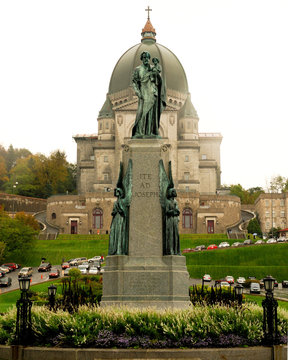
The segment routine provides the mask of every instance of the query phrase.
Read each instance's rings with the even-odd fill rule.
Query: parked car
[[[230,284],[226,281],[221,281],[220,283],[220,287],[230,287]]]
[[[25,267],[21,269],[18,274],[18,278],[27,277],[31,277],[33,273],[33,271],[32,267]]]
[[[283,280],[282,283],[282,288],[288,288],[288,280]]]
[[[265,241],[260,239],[256,241],[255,244],[256,245],[266,244],[265,243]]]
[[[230,284],[234,284],[234,277],[232,276],[226,276],[225,278],[225,282],[226,281]]]
[[[68,262],[64,262],[63,264],[62,262],[61,268],[64,270],[68,268],[70,268],[70,266]]]
[[[206,249],[206,246],[204,245],[200,245],[195,247],[195,251],[201,251]]]
[[[5,266],[0,266],[0,270],[6,274],[10,272],[12,271],[7,267]]]
[[[260,284],[258,283],[252,282],[250,285],[250,293],[255,293],[260,294]]]
[[[253,243],[254,242],[250,239],[246,239],[243,243],[245,245],[252,245]]]
[[[60,276],[60,272],[59,269],[55,268],[51,268],[50,272],[49,273],[49,278],[58,278]]]
[[[216,249],[219,247],[215,244],[212,244],[208,246],[207,249],[208,250]]]
[[[6,287],[11,286],[12,282],[12,281],[11,277],[4,277],[0,279],[0,287]]]
[[[227,242],[221,242],[218,247],[221,248],[230,247],[230,244]]]
[[[273,238],[271,238],[267,240],[267,244],[270,244],[277,243],[277,240]]]
[[[80,270],[82,274],[88,274],[90,266],[88,265],[80,264],[82,265],[78,265],[78,269]]]
[[[237,281],[238,284],[244,284],[246,281],[245,277],[238,277],[236,281]]]
[[[89,263],[96,261],[101,261],[101,256],[95,256],[89,259],[88,260]]]
[[[14,263],[5,263],[2,265],[7,266],[11,268],[13,269],[11,270],[15,270],[19,268],[20,266],[20,264]]]
[[[243,245],[243,243],[239,242],[235,242],[230,246],[233,247],[238,247]]]
[[[64,271],[64,275],[63,273],[64,276],[69,276],[69,274],[70,268],[66,268]]]
[[[85,257],[81,257],[73,259],[69,262],[70,266],[76,266],[81,264],[86,261],[87,261],[87,258]]]
[[[209,274],[205,274],[203,277],[203,281],[205,281],[210,282],[212,279],[210,275]]]
[[[284,237],[279,237],[277,240],[277,242],[285,242],[288,240]]]
[[[100,266],[98,266],[92,265],[89,270],[88,273],[91,274],[95,275],[100,274]]]
[[[182,253],[188,253],[196,251],[194,250],[196,249],[188,248],[187,249],[183,249]]]
[[[38,272],[46,272],[50,271],[50,270],[52,266],[50,263],[41,263],[38,268]]]

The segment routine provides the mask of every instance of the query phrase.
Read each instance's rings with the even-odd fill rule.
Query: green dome
[[[161,45],[156,43],[156,39],[142,39],[142,42],[132,47],[121,56],[114,69],[110,80],[109,89],[109,94],[117,92],[126,89],[130,86],[132,86],[132,76],[135,68],[141,64],[140,56],[143,51],[149,51],[152,60],[153,56],[158,58],[162,67],[162,77],[165,78],[167,89],[175,90],[186,94],[189,93],[186,75],[184,70],[180,62],[173,52]]]

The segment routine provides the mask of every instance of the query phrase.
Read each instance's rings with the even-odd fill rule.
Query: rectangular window
[[[285,211],[281,210],[281,217],[285,217]]]
[[[270,229],[270,223],[268,220],[265,225],[266,229]]]
[[[202,158],[201,156],[202,160],[206,160],[207,159],[207,155],[206,154],[202,154]]]
[[[106,129],[109,129],[109,124],[110,123],[106,122]]]
[[[189,162],[189,155],[185,155],[185,162]]]
[[[281,207],[285,206],[285,202],[284,199],[281,199],[280,202],[280,206],[283,206]]]
[[[184,180],[187,180],[185,181],[189,180],[190,174],[189,172],[184,172]]]
[[[104,162],[108,162],[108,156],[104,156]]]
[[[265,216],[269,218],[270,217],[270,213],[271,212],[267,211],[265,212]]]
[[[107,173],[103,173],[103,178],[105,181],[109,180],[109,174]]]
[[[189,192],[189,186],[186,186],[185,188],[186,192]]]
[[[265,200],[265,205],[268,206],[269,206],[269,200]]]

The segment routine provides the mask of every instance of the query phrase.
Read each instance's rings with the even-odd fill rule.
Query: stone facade
[[[261,229],[264,234],[268,233],[272,227],[282,229],[287,228],[288,224],[288,193],[266,193],[260,195],[255,202],[255,210],[258,216],[260,223]]]
[[[142,51],[147,51],[154,57],[161,59],[162,77],[166,83],[166,100],[167,106],[161,115],[159,132],[172,164],[172,170],[175,187],[178,193],[178,202],[181,210],[180,225],[180,232],[189,233],[199,233],[214,232],[225,233],[227,229],[240,221],[241,208],[239,198],[222,195],[217,191],[221,186],[220,148],[222,137],[220,133],[199,133],[199,117],[192,103],[185,72],[177,57],[168,48],[156,43],[155,30],[148,20],[142,32],[141,42],[128,50],[121,56],[112,73],[106,100],[98,116],[98,134],[75,135],[74,139],[77,144],[77,182],[78,196],[53,197],[48,200],[47,220],[60,227],[62,232],[72,233],[77,228],[77,233],[102,232],[106,233],[110,228],[112,204],[115,200],[113,193],[118,177],[119,165],[123,158],[132,134],[132,128],[135,122],[138,100],[132,85],[132,75],[135,67],[141,64],[140,55]],[[101,227],[94,227],[96,221]]]
[[[7,213],[14,214],[17,212],[24,212],[32,214],[34,214],[41,211],[46,211],[47,201],[46,199],[42,199],[29,197],[13,194],[0,193],[0,206],[2,206]]]

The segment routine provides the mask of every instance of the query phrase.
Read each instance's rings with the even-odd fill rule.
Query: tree
[[[18,212],[17,214],[16,212],[15,218],[24,224],[28,226],[29,226],[36,231],[39,231],[40,229],[40,227],[38,221],[31,215],[27,214],[23,212]]]
[[[231,185],[230,188],[230,194],[233,195],[240,197],[242,205],[243,204],[254,204],[255,201],[261,193],[264,193],[264,190],[260,187],[256,187],[246,190],[239,184],[235,185]]]
[[[11,218],[2,210],[0,213],[0,245],[2,241],[5,245],[4,257],[10,256],[15,252],[19,252],[27,250],[31,248],[34,242],[35,238],[39,231],[35,231],[32,227],[25,224],[21,221],[15,218],[15,219]]]
[[[282,193],[288,191],[288,178],[283,177],[279,175],[274,177],[270,180],[270,184],[269,189],[272,193]]]
[[[247,228],[248,233],[252,234],[257,233],[257,235],[262,236],[262,232],[261,229],[260,224],[257,218],[256,217],[250,220],[248,225]]]

